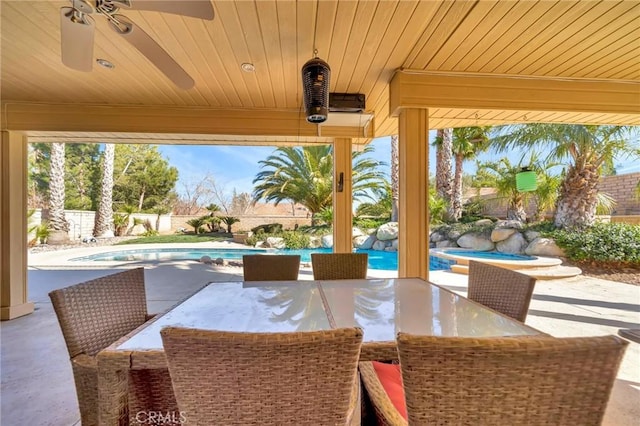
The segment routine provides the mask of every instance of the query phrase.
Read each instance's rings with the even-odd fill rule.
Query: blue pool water
[[[203,256],[208,256],[213,259],[220,258],[227,260],[240,260],[244,254],[264,254],[265,250],[249,249],[191,249],[167,248],[165,249],[145,249],[114,251],[71,259],[73,261],[156,261],[179,260],[198,260]],[[397,253],[371,250],[357,250],[356,252],[368,254],[369,268],[381,270],[398,270]],[[314,249],[292,250],[270,250],[269,253],[282,254],[300,254],[302,262],[311,262],[311,253],[331,253],[332,249]],[[456,262],[445,259],[430,256],[430,270],[443,270],[450,269],[450,265]]]
[[[446,249],[445,253],[458,256],[465,257],[472,257],[486,259],[512,260],[516,261],[520,261],[533,260],[537,257],[527,255],[511,254],[492,251],[461,250],[451,249]]]

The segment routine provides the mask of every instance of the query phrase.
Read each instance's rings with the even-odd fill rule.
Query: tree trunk
[[[143,187],[139,197],[138,210],[139,212],[142,211],[142,208],[145,196],[145,191],[146,191],[145,187]]]
[[[507,220],[516,220],[525,223],[527,218],[526,212],[524,208],[524,204],[522,194],[518,194],[509,199],[509,204],[507,210]]]
[[[576,159],[576,165],[570,166],[566,177],[561,185],[554,222],[557,227],[581,229],[590,226],[594,223],[597,203],[598,183],[600,175],[597,165],[586,164],[578,159]]]
[[[113,177],[114,169],[115,145],[107,143],[103,154],[101,189],[98,210],[96,213],[93,234],[96,237],[106,238],[114,236],[112,225],[113,223],[113,202],[112,198],[114,181]]]
[[[436,157],[436,193],[450,204],[452,192],[452,141],[453,129],[449,128],[438,130],[438,136],[442,142],[437,146]]]
[[[392,200],[391,222],[398,222],[399,191],[399,165],[398,142],[398,136],[394,134],[391,138],[391,182]]]
[[[464,155],[460,154],[455,154],[455,169],[454,180],[451,199],[450,208],[450,218],[456,221],[459,220],[462,215],[462,181],[463,167]]]
[[[69,225],[65,217],[64,207],[65,199],[65,143],[52,143],[50,159],[50,176],[49,189],[50,193],[49,200],[49,222],[52,232],[48,239],[50,244],[63,244],[67,243],[69,239],[68,235]]]

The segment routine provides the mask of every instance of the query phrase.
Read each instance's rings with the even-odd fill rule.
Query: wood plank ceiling
[[[491,1],[487,0],[465,1],[365,1],[213,0],[216,17],[211,21],[149,11],[127,11],[121,12],[149,33],[195,80],[195,88],[181,91],[136,50],[109,29],[103,16],[96,16],[95,57],[113,61],[116,69],[108,70],[95,65],[89,74],[64,67],[60,59],[59,7],[71,5],[69,1],[44,1],[5,0],[1,1],[1,93],[2,101],[209,107],[221,108],[302,110],[300,68],[313,54],[314,46],[331,67],[331,92],[364,92],[368,111],[375,113],[376,137],[397,133],[397,119],[389,117],[389,82],[396,69],[612,80],[640,81],[640,1]],[[435,128],[520,121],[578,121],[596,123],[608,120],[596,114],[554,113],[533,113],[525,111],[486,111],[439,109],[430,111],[430,127]],[[255,64],[255,73],[242,72],[240,65],[245,62]],[[636,117],[616,117],[620,123],[635,124]]]

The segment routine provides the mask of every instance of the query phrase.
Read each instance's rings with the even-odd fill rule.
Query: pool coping
[[[98,262],[89,260],[81,261],[71,261],[71,259],[115,251],[133,250],[178,248],[183,249],[249,249],[269,251],[268,249],[253,248],[243,244],[234,243],[229,241],[224,241],[220,242],[176,243],[136,244],[93,246],[81,247],[37,253],[29,253],[28,258],[28,268],[34,269],[47,267],[86,268],[122,267],[135,267],[142,263],[150,264],[161,263],[167,263],[167,261],[161,260],[129,261],[102,261]],[[196,260],[184,260],[184,262],[199,262]]]

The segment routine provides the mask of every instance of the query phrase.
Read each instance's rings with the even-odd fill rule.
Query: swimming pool
[[[450,255],[465,257],[487,259],[521,261],[525,261],[534,260],[537,258],[534,256],[515,254],[503,253],[495,251],[483,251],[464,249],[444,249],[443,252]]]
[[[312,249],[292,250],[288,249],[278,250],[240,249],[198,249],[176,248],[168,248],[164,249],[140,249],[113,251],[70,259],[72,261],[157,261],[180,260],[198,260],[203,256],[208,256],[213,259],[220,258],[227,260],[241,260],[244,254],[263,254],[267,253],[278,254],[297,254],[301,256],[301,262],[311,262],[311,253],[331,253],[332,249]],[[355,252],[368,254],[369,269],[382,270],[398,270],[397,253],[372,250],[359,250]],[[443,270],[450,269],[450,265],[455,262],[447,259],[443,259],[430,256],[430,270]]]

